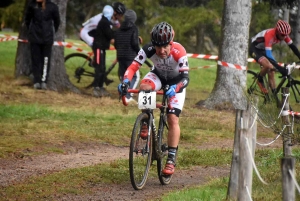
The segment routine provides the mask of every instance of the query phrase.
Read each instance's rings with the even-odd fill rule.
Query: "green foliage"
[[[23,13],[25,2],[27,0],[19,0],[5,8],[0,8],[0,27],[5,28],[11,28],[14,30],[12,31],[17,31],[20,27],[20,25],[22,22]]]
[[[261,3],[257,4],[253,4],[252,7],[252,14],[250,30],[250,38],[257,34],[259,32],[266,29],[271,28],[275,26],[276,22],[275,16],[271,14],[271,12],[268,8],[269,4],[267,3]]]

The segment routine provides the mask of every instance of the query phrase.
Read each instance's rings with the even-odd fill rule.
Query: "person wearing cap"
[[[125,12],[124,16],[124,20],[121,24],[120,28],[115,32],[115,41],[114,45],[116,49],[117,55],[117,59],[119,63],[118,75],[120,80],[122,81],[125,72],[132,62],[139,51],[140,50],[139,41],[139,34],[137,26],[135,24],[137,17],[136,12],[130,9]],[[136,71],[133,77],[129,88],[134,90],[137,86],[140,78],[140,72]],[[126,96],[127,100],[127,102],[134,101],[133,97],[132,99],[132,94],[128,93]]]
[[[104,85],[106,66],[106,50],[109,49],[110,45],[114,43],[114,32],[111,28],[111,22],[110,22],[114,13],[113,7],[109,5],[105,5],[102,13],[103,15],[96,28],[94,36],[94,41],[92,47],[94,55],[93,65],[95,68],[95,75],[93,83],[94,87],[93,93],[95,97],[103,97],[110,96],[110,95],[103,86]]]

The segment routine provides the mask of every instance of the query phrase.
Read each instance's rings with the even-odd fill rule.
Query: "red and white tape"
[[[53,45],[59,46],[63,46],[77,51],[80,52],[85,53],[91,56],[93,53],[82,49],[76,46],[87,46],[86,44],[74,43],[69,42],[55,41]],[[204,59],[213,60],[218,60],[218,56],[214,55],[196,54],[191,53],[187,53],[187,57],[194,58]],[[0,38],[0,42],[8,41],[17,40],[21,42],[29,42],[26,40],[20,39],[19,40],[17,36],[13,36],[4,34],[0,34],[0,37],[6,37],[4,38]],[[247,67],[235,64],[231,64],[223,61],[218,61],[218,64],[223,66],[237,69],[242,70],[247,70]],[[257,62],[252,58],[248,58],[247,61],[250,62]],[[205,66],[201,67],[197,67],[197,69],[204,68],[208,68],[208,67]],[[109,49],[111,50],[115,50],[114,46]],[[283,65],[283,63],[279,63],[279,65]]]
[[[247,66],[242,66],[237,64],[233,64],[222,61],[217,61],[218,65],[220,65],[226,67],[233,68],[239,70],[247,70]]]
[[[60,46],[64,46],[68,48],[75,49],[73,50],[78,50],[80,52],[86,52],[80,48],[76,47],[77,46],[81,46],[88,47],[88,45],[86,44],[75,43],[69,42],[55,41],[53,45]],[[28,40],[20,39],[16,36],[13,36],[4,34],[0,34],[0,38],[1,36],[0,41],[1,42],[7,41],[18,40],[20,42],[28,42]],[[110,48],[110,50],[114,50],[116,48]]]
[[[293,116],[300,116],[300,112],[296,112],[288,110],[289,114]]]
[[[197,54],[191,53],[187,53],[187,57],[196,58],[203,59],[214,60],[218,60],[218,56],[214,55]],[[257,62],[252,58],[248,58],[247,61],[250,62]]]

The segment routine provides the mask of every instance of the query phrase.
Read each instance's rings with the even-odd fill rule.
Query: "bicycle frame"
[[[161,124],[163,125],[159,125],[158,130],[156,129],[155,120],[153,112],[153,109],[146,109],[141,112],[143,112],[148,114],[149,118],[148,125],[152,125],[152,129],[148,128],[148,140],[150,140],[150,137],[152,136],[154,141],[153,146],[154,144],[155,156],[156,157],[161,158],[165,156],[165,154],[163,153],[161,147],[158,147],[158,141],[162,136],[162,130],[164,126],[168,129],[168,126],[164,117],[166,113],[166,108],[168,107],[167,102],[167,98],[164,94],[164,91],[157,91],[156,93],[160,95],[163,95],[161,103],[156,103],[156,109],[157,107],[160,111],[159,124],[163,123]],[[128,93],[138,93],[141,91],[134,89],[128,89]],[[123,105],[127,106],[128,104],[126,101],[125,96],[122,96],[122,99]],[[152,135],[151,135],[150,131],[151,129],[152,131]],[[164,152],[167,148],[167,147],[163,147],[165,148]],[[148,148],[147,151],[149,151],[149,147],[146,148]]]
[[[296,80],[290,75],[287,76],[283,76],[281,80],[276,89],[276,94],[278,94],[280,90],[283,86],[286,81],[287,81],[286,87],[291,88],[294,95],[294,97],[297,103],[299,103],[300,101],[299,102],[300,91],[297,85],[297,81],[299,85],[299,81]]]
[[[157,94],[163,95],[161,103],[156,103],[149,108],[142,109],[142,113],[139,114],[134,125],[131,137],[130,149],[129,156],[129,163],[130,177],[132,185],[136,190],[142,189],[146,182],[148,176],[149,168],[150,164],[155,160],[157,161],[157,171],[159,179],[162,185],[166,185],[170,183],[172,175],[163,175],[162,171],[164,163],[166,162],[168,153],[167,152],[168,148],[167,143],[163,143],[164,128],[168,128],[166,120],[166,110],[168,107],[168,101],[167,97],[164,93],[168,86],[162,91],[158,91]],[[160,109],[159,122],[158,129],[155,124],[154,109],[151,109],[154,107]],[[141,137],[140,134],[142,131],[141,125],[144,125],[145,122],[148,126],[147,137]],[[139,93],[138,90],[129,89],[124,91],[128,93]],[[121,94],[122,101],[124,105],[127,105],[125,94]],[[144,166],[145,170],[141,172]],[[152,96],[150,93],[150,99]],[[143,91],[146,93],[148,91]],[[148,98],[148,96],[144,96]],[[139,168],[137,167],[142,166]]]
[[[296,102],[299,103],[300,103],[300,90],[298,86],[299,85],[300,87],[300,81],[296,80],[291,76],[293,75],[289,75],[285,76],[280,76],[281,79],[275,90],[275,94],[281,93],[280,92],[281,88],[285,85],[286,87],[291,88]],[[253,85],[256,85],[257,75],[258,73],[253,72],[255,71],[248,70],[249,73],[256,77],[255,81],[254,79],[253,81],[250,88],[248,89],[248,93],[251,93],[251,91],[250,91]],[[270,98],[268,94],[265,94],[261,92],[260,93],[256,95],[265,96],[267,100],[266,100],[267,102]],[[267,77],[266,75],[264,78],[266,87],[269,88]],[[276,98],[278,99],[277,95]]]

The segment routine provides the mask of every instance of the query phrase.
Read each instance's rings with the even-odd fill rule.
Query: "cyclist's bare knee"
[[[140,90],[152,90],[152,86],[148,84],[143,83],[141,84],[140,85]]]

